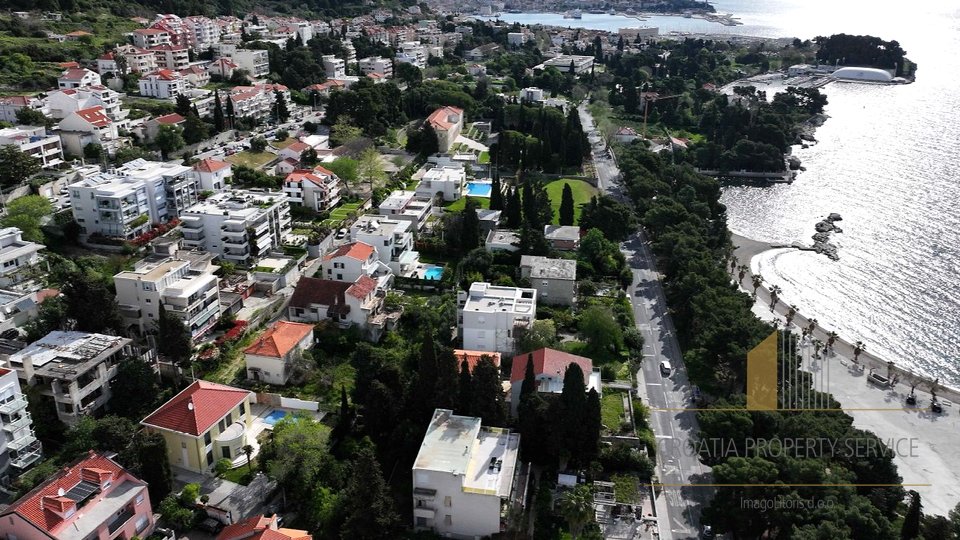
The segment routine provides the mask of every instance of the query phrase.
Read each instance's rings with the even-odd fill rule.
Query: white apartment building
[[[433,197],[419,196],[416,191],[394,190],[389,196],[380,203],[378,210],[379,214],[398,219],[404,219],[413,223],[417,231],[422,230],[433,208]]]
[[[189,65],[189,49],[185,46],[168,44],[149,48],[149,50],[155,55],[157,64],[159,68],[177,71],[187,68]]]
[[[23,126],[0,129],[0,147],[11,145],[17,148],[22,152],[39,160],[43,168],[55,167],[63,163],[63,155],[60,136],[47,134],[45,127]]]
[[[138,82],[139,92],[142,96],[160,99],[172,99],[185,92],[187,88],[187,80],[178,72],[167,69],[161,69],[143,76]]]
[[[156,70],[157,66],[156,56],[151,50],[130,45],[124,45],[116,49],[114,55],[122,55],[126,61],[128,71],[134,73],[148,73]]]
[[[522,504],[524,484],[519,480],[520,467],[518,462],[520,435],[504,428],[483,427],[481,418],[456,415],[450,409],[436,409],[433,415],[412,469],[413,485],[413,523],[416,530],[431,530],[443,537],[462,538],[485,538],[506,530],[507,518],[514,506]]]
[[[511,32],[507,34],[508,41],[508,45],[512,47],[521,47],[526,41],[527,36],[522,32]]]
[[[322,64],[324,68],[326,79],[343,79],[346,75],[346,66],[344,60],[338,58],[334,55],[324,55],[322,58]]]
[[[27,408],[28,402],[20,387],[16,371],[0,367],[0,479],[10,476],[15,476],[42,458],[42,446],[39,440],[35,437],[31,415]]]
[[[220,26],[215,21],[203,16],[190,16],[183,19],[183,25],[185,29],[190,35],[190,40],[193,48],[197,51],[203,51],[208,49],[220,41]]]
[[[427,47],[417,42],[409,41],[398,44],[399,51],[396,55],[395,60],[402,63],[408,63],[422,69],[426,67],[426,64],[429,54]]]
[[[259,192],[243,190],[233,190],[218,193],[187,209],[181,216],[182,244],[186,247],[198,248],[235,263],[249,264],[273,250],[280,249],[291,230],[291,219],[288,202],[281,192]]]
[[[122,141],[119,137],[118,125],[109,117],[101,106],[95,106],[89,108],[76,111],[69,114],[59,123],[61,143],[63,147],[67,152],[76,156],[83,155],[84,148],[90,144],[98,144],[110,155],[114,154],[118,148],[122,145]]]
[[[374,74],[380,75],[383,78],[389,78],[393,77],[393,66],[391,60],[378,56],[377,56],[360,59],[359,64],[362,75],[367,76]]]
[[[16,115],[19,110],[23,108],[28,108],[41,111],[46,115],[50,115],[47,109],[44,101],[32,96],[8,96],[6,97],[0,97],[0,120],[14,124],[18,123]]]
[[[8,227],[0,229],[0,286],[5,287],[19,283],[23,278],[26,271],[40,263],[39,251],[46,249],[44,245],[28,241],[22,239],[22,231],[16,227]]]
[[[191,332],[192,337],[197,338],[211,329],[220,318],[219,278],[213,273],[220,268],[212,264],[212,254],[196,252],[180,252],[174,249],[171,255],[156,253],[138,262],[132,270],[120,272],[114,276],[117,301],[127,327],[138,331],[141,335],[155,331],[161,305],[165,311],[180,318]]]
[[[134,46],[143,49],[148,49],[153,47],[172,44],[171,36],[167,31],[156,28],[135,29],[132,34],[132,39]]]
[[[75,425],[82,416],[94,414],[105,406],[111,396],[110,381],[116,377],[117,366],[123,358],[136,356],[130,339],[116,336],[70,331],[54,331],[7,358],[6,367],[16,371],[20,380],[31,386],[39,387],[41,395],[53,396],[59,420],[69,425]]]
[[[458,291],[458,302],[459,310],[458,325],[464,349],[490,351],[511,354],[515,351],[515,340],[518,329],[528,329],[536,317],[537,295],[536,289],[526,288],[495,286],[485,282],[476,282],[471,284],[470,291]]]
[[[432,198],[439,197],[446,201],[455,201],[462,197],[466,188],[466,173],[463,168],[443,166],[433,168],[425,172],[415,190],[416,196]]]
[[[233,103],[236,117],[248,117],[264,118],[270,116],[275,102],[275,92],[279,91],[283,94],[288,105],[291,103],[289,92],[286,86],[278,84],[259,84],[252,86],[237,86],[230,90],[229,98]]]
[[[186,208],[198,200],[197,179],[190,168],[176,163],[161,163],[137,159],[109,172],[97,173],[68,186],[74,218],[80,225],[82,234],[86,236],[96,233],[109,237],[132,239],[147,231],[151,225],[165,222],[177,216]]]
[[[307,207],[317,212],[326,211],[335,207],[341,200],[341,182],[335,173],[317,165],[314,169],[297,169],[287,175],[283,184],[283,191],[290,205]]]
[[[232,177],[232,168],[230,163],[209,158],[207,158],[193,165],[193,169],[197,173],[199,184],[201,191],[221,191],[227,188],[229,178]]]
[[[554,259],[540,256],[522,255],[520,265],[520,273],[521,277],[529,280],[531,287],[537,290],[539,300],[545,304],[563,305],[572,306],[576,299],[576,260],[568,259]]]
[[[522,101],[527,102],[538,102],[544,99],[544,90],[537,87],[529,87],[523,89],[520,95]]]
[[[376,280],[381,288],[385,288],[391,280],[392,273],[387,265],[380,260],[377,248],[364,242],[350,242],[339,247],[324,256],[322,260],[320,274],[324,279],[354,283],[362,276],[367,276]]]
[[[414,250],[414,234],[415,226],[409,221],[381,215],[365,215],[358,218],[351,227],[350,231],[351,241],[360,241],[376,247],[380,260],[389,267],[394,274],[404,277],[410,277],[416,273],[419,262],[419,253]]]
[[[101,78],[99,74],[88,69],[82,68],[74,68],[64,71],[58,79],[58,88],[62,90],[67,89],[81,88],[100,85],[102,84]]]
[[[250,76],[254,78],[258,78],[263,77],[270,72],[269,58],[267,50],[251,50],[238,48],[236,45],[226,44],[221,44],[220,49],[220,54],[228,57],[236,64],[238,68],[247,71]]]
[[[62,119],[77,111],[97,106],[101,107],[106,115],[113,121],[120,122],[127,118],[129,111],[121,108],[120,94],[104,86],[94,86],[78,89],[70,89],[51,92],[45,100],[50,116],[57,119]]]

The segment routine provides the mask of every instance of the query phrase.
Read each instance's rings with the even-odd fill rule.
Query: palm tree
[[[566,494],[559,502],[559,507],[561,515],[565,518],[569,526],[571,535],[574,540],[579,536],[584,526],[594,518],[593,499],[593,494],[588,486],[581,484]]]
[[[828,333],[827,348],[831,356],[833,353],[833,347],[836,341],[839,337],[836,331],[831,331]]]
[[[862,352],[866,350],[866,344],[861,341],[857,341],[854,345],[854,349],[853,351],[854,355],[853,359],[855,363],[859,363],[859,357]]]
[[[815,318],[808,320],[808,324],[804,333],[812,336],[815,329],[819,321]]]
[[[771,287],[769,292],[770,296],[770,308],[773,312],[779,300],[779,294],[783,291],[780,287],[776,285]]]
[[[757,289],[764,283],[764,279],[761,274],[756,274],[752,276],[753,294],[755,299],[757,295]]]
[[[744,280],[746,274],[749,269],[746,265],[740,265],[738,268],[738,281],[741,285],[743,281],[743,278]]]
[[[794,317],[796,316],[798,309],[796,305],[791,305],[786,315],[786,322],[785,326],[788,327],[790,326]]]
[[[739,261],[739,259],[735,256],[733,256],[730,261],[731,271],[733,271],[737,268]]]
[[[242,447],[242,450],[245,455],[247,459],[248,470],[252,473],[252,456],[254,449],[252,445],[247,444]]]

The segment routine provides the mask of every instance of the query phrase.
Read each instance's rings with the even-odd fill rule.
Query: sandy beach
[[[871,369],[884,376],[888,376],[888,361],[864,350],[858,360],[863,369],[853,362],[853,345],[840,336],[834,343],[834,357],[806,362],[803,369],[815,373],[825,369],[829,371],[830,386],[822,389],[833,394],[846,412],[852,416],[857,427],[871,431],[890,445],[907,438],[915,450],[895,458],[904,483],[907,490],[914,489],[922,495],[925,513],[944,515],[960,501],[960,475],[955,464],[960,462],[960,391],[938,384],[936,394],[944,409],[940,415],[930,412],[930,391],[933,381],[912,373],[900,366],[894,366],[889,373],[899,378],[899,384],[884,388],[866,382]],[[789,246],[777,246],[733,234],[732,238],[738,263],[749,267],[740,288],[749,293],[753,292],[752,279],[755,266],[750,263],[755,257],[773,249],[793,249]],[[790,305],[789,298],[780,297],[774,311],[770,310],[769,283],[758,288],[754,312],[766,321],[778,320],[782,329]],[[802,313],[796,313],[791,324],[792,329],[799,334],[810,322]],[[915,391],[918,398],[917,406],[911,407],[904,403],[912,381],[918,381]],[[813,333],[814,338],[826,343],[831,329],[816,326]]]

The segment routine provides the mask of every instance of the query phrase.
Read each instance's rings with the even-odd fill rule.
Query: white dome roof
[[[879,82],[891,82],[893,78],[891,74],[885,70],[876,68],[858,67],[845,67],[837,70],[833,73],[833,77],[838,79],[870,81]]]

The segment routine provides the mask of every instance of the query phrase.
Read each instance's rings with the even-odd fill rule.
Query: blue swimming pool
[[[484,182],[468,182],[466,186],[467,188],[467,195],[474,197],[490,197],[492,190],[492,184]]]
[[[428,280],[440,280],[442,277],[444,269],[442,266],[429,266],[425,268],[423,275],[423,279]]]
[[[291,413],[281,410],[275,410],[263,418],[263,422],[273,427],[277,422],[286,417]]]

